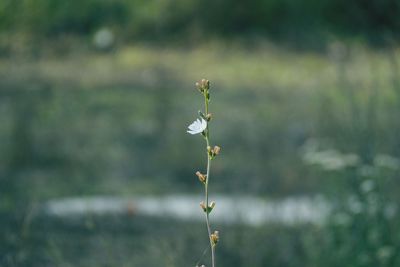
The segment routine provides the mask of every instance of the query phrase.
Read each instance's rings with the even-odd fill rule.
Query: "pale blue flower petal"
[[[193,135],[195,134],[202,133],[207,127],[207,122],[203,119],[198,119],[191,124],[188,127],[189,131],[188,129],[187,132]]]

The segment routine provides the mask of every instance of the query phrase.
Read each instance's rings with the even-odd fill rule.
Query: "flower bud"
[[[213,201],[210,203],[210,207],[213,208],[214,208],[216,204],[215,201]]]
[[[200,206],[204,212],[209,213],[212,211],[215,206],[216,203],[213,200],[207,208],[206,205],[202,200],[200,203]]]
[[[207,152],[210,158],[211,159],[212,159],[220,153],[221,149],[219,146],[213,146],[215,147],[211,149],[211,147],[209,146],[207,146]]]
[[[200,206],[205,213],[207,211],[205,203],[202,201],[201,203],[200,201]]]
[[[208,90],[210,86],[210,84],[209,80],[205,79],[202,79],[201,82],[202,87],[206,90]]]
[[[200,91],[199,92],[203,93],[204,91],[204,90],[199,82],[196,82],[195,84],[196,88]]]
[[[207,113],[209,114],[205,115],[205,120],[209,122],[209,120],[210,122],[212,118],[212,114],[211,113]]]
[[[214,201],[212,201],[209,206],[208,209],[209,214],[214,208],[216,204]]]
[[[203,79],[200,81],[195,83],[196,88],[202,93],[205,93],[205,91],[208,95],[207,91],[209,90],[210,86],[210,82],[208,80],[204,79]]]
[[[197,170],[196,174],[198,177],[201,183],[202,182],[204,184],[205,184],[207,179],[207,175],[205,175],[201,173],[198,171]]]
[[[214,246],[218,243],[219,239],[219,233],[218,231],[214,231],[214,233],[210,235],[210,238],[212,242],[213,246]]]

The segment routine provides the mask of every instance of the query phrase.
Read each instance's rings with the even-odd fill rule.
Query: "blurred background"
[[[209,263],[207,232],[199,206],[203,189],[194,173],[205,168],[204,142],[200,136],[190,136],[185,131],[202,107],[202,98],[195,88],[194,82],[204,77],[211,81],[212,142],[222,147],[222,154],[214,161],[210,183],[211,199],[217,201],[215,213],[211,215],[212,225],[220,231],[221,240],[217,249],[217,266],[315,266],[371,267],[384,266],[400,266],[400,222],[399,217],[400,137],[400,2],[396,0],[248,0],[67,0],[0,0],[0,266],[142,266],[192,266]]]

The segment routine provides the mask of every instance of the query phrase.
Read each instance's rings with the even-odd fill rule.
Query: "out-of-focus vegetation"
[[[231,195],[248,194],[269,198],[278,198],[293,195],[313,195],[323,193],[334,205],[333,217],[326,226],[270,226],[252,228],[247,226],[222,226],[224,233],[218,261],[224,266],[235,263],[246,265],[249,261],[255,266],[290,266],[294,264],[317,266],[335,266],[346,263],[350,266],[396,266],[400,238],[396,235],[397,223],[399,132],[398,109],[399,95],[397,62],[399,58],[398,50],[375,51],[364,47],[349,47],[335,42],[325,53],[292,52],[267,44],[250,51],[242,47],[228,47],[222,44],[208,45],[192,50],[135,46],[119,50],[111,54],[88,53],[57,60],[52,58],[22,63],[13,59],[2,59],[1,134],[1,205],[8,230],[3,232],[4,264],[36,266],[46,263],[96,266],[100,262],[95,259],[98,251],[108,251],[105,262],[136,266],[144,263],[177,266],[194,263],[207,242],[196,241],[203,236],[201,226],[169,221],[173,226],[161,227],[147,218],[90,217],[73,225],[50,218],[31,218],[29,211],[51,198],[82,195],[132,195],[201,192],[193,173],[202,157],[191,152],[201,145],[183,132],[199,107],[193,105],[197,96],[192,82],[198,76],[212,79],[213,112],[223,123],[214,129],[216,140],[225,150],[215,166],[214,191]],[[69,237],[73,232],[82,252],[87,250],[83,259],[79,257],[74,244]],[[170,254],[169,245],[181,248]],[[137,248],[132,256],[125,250]],[[9,210],[20,210],[10,217]],[[357,207],[350,210],[346,202]],[[353,258],[355,248],[360,254]],[[136,227],[137,220],[145,222]]]
[[[36,41],[68,35],[88,36],[103,27],[109,27],[116,31],[123,41],[151,40],[159,42],[167,40],[190,42],[197,42],[202,39],[234,37],[251,38],[256,36],[265,35],[276,40],[281,40],[295,47],[307,45],[317,47],[335,35],[356,39],[362,39],[381,44],[388,38],[397,38],[400,30],[400,3],[396,0],[345,1],[341,0],[311,0],[299,1],[295,0],[243,1],[225,1],[203,0],[188,1],[180,0],[168,0],[164,1],[154,0],[145,1],[141,0],[88,0],[84,1],[76,0],[63,1],[31,0],[18,1],[4,0],[0,4],[0,28],[3,33],[24,34]],[[19,40],[17,35],[12,41]]]
[[[220,123],[213,128],[214,141],[222,146],[222,154],[213,167],[213,193],[236,195],[255,195],[266,199],[320,195],[331,205],[328,220],[317,224],[247,226],[243,224],[219,225],[221,236],[217,256],[218,266],[345,266],[354,267],[399,266],[400,234],[399,224],[400,115],[400,55],[398,43],[400,3],[394,0],[358,1],[311,0],[305,1],[208,1],[72,0],[66,1],[34,0],[2,0],[0,4],[0,225],[0,266],[193,266],[207,245],[204,224],[140,216],[133,211],[125,216],[99,216],[95,214],[65,220],[37,213],[46,201],[71,196],[131,196],[202,192],[194,173],[204,160],[196,151],[201,147],[201,138],[195,140],[184,132],[199,108],[194,81],[204,77],[212,81],[212,112]]]

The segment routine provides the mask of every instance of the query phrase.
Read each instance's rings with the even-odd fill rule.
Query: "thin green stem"
[[[209,238],[211,249],[212,267],[215,267],[215,247],[211,238],[211,230],[209,216],[209,211],[207,208],[206,215],[206,221]],[[207,170],[206,177],[207,177],[205,185],[205,199],[206,207],[209,207],[209,202],[208,187],[210,174],[211,160],[209,156],[207,156]],[[207,136],[206,140],[207,142],[207,146],[209,146],[209,140]]]
[[[210,176],[211,160],[211,158],[207,151],[207,169],[205,187],[205,204],[207,208],[205,213],[206,215],[206,222],[209,239],[210,243],[211,251],[211,255],[212,267],[215,267],[215,247],[212,240],[211,235],[211,229],[209,217],[209,209],[208,211],[209,203],[209,199],[208,188]],[[207,148],[208,146],[209,148],[210,144],[209,136],[210,132],[208,122],[207,123],[206,132],[205,136]],[[205,100],[205,113],[206,117],[209,114],[208,109],[208,105],[209,101],[206,96],[204,96]]]

